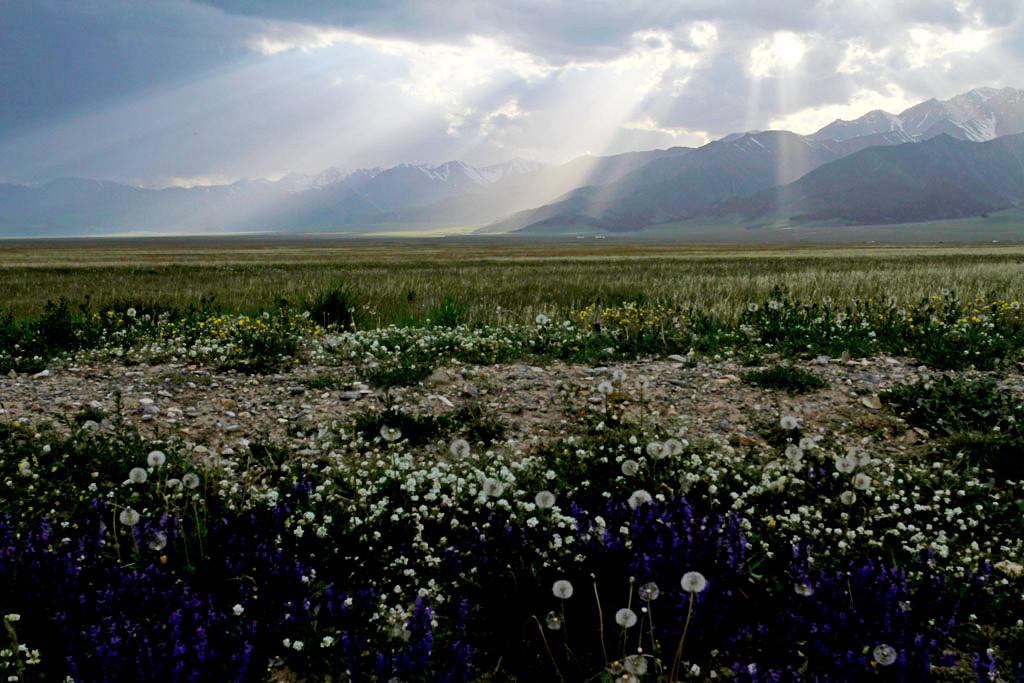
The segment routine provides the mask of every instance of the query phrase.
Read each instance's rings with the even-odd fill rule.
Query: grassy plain
[[[0,242],[0,309],[19,317],[40,314],[47,301],[65,297],[74,305],[89,297],[94,308],[142,304],[179,310],[212,296],[214,308],[230,312],[254,313],[285,301],[298,307],[333,289],[342,288],[363,326],[422,322],[447,298],[461,306],[465,321],[497,324],[531,321],[539,313],[560,317],[589,305],[610,305],[632,300],[735,318],[749,301],[763,301],[775,286],[785,287],[796,300],[811,301],[894,297],[909,302],[948,290],[960,297],[1017,298],[1024,275],[1024,246],[1018,244],[898,245],[691,244],[666,240],[548,238],[529,240],[470,236],[426,239],[362,239],[331,237],[230,236],[224,237],[27,240]]]

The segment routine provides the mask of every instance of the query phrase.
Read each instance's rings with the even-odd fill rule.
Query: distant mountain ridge
[[[852,224],[884,224],[918,222],[943,218],[962,218],[1024,205],[1024,134],[1010,135],[979,143],[962,140],[943,134],[917,144],[869,148],[818,168],[792,183],[714,205],[700,213],[704,217],[738,218],[747,223],[787,220],[793,223],[837,221]]]
[[[549,204],[523,211],[483,228],[479,231],[561,232],[585,230],[629,232],[715,213],[715,206],[735,198],[738,207],[742,199],[777,186],[785,186],[816,169],[866,149],[924,143],[940,136],[971,142],[989,141],[1004,135],[1024,132],[1024,90],[979,88],[944,101],[929,100],[896,115],[877,110],[852,121],[838,120],[805,137],[782,131],[752,132],[730,135],[702,147],[684,158],[655,161],[615,182],[598,188],[581,187]],[[941,215],[970,215],[971,202],[951,203],[943,200]],[[847,220],[882,220],[883,215],[864,211],[853,213],[844,210],[834,214]],[[865,206],[871,206],[875,198],[868,192],[856,200]],[[818,206],[812,215],[821,216],[831,213]],[[908,211],[908,215],[925,215],[924,211]],[[753,216],[750,210],[736,215]]]
[[[982,142],[1006,135],[1024,131],[1024,90],[1009,88],[997,89],[984,87],[974,89],[941,102],[933,98],[912,107],[897,115],[877,109],[851,121],[836,120],[807,137],[817,140],[842,140],[879,133],[903,133],[907,142],[922,141],[944,134],[958,139]]]
[[[242,180],[226,185],[148,189],[99,180],[60,179],[35,187],[0,184],[0,236],[26,236],[255,231],[373,231],[483,225],[476,232],[633,232],[701,217],[716,220],[871,223],[964,216],[1021,205],[1023,192],[1016,183],[1022,164],[1017,135],[1024,132],[1024,90],[978,88],[943,101],[930,99],[895,115],[877,109],[851,121],[836,120],[807,137],[784,131],[755,131],[733,134],[696,149],[677,147],[600,157],[585,156],[556,167],[521,158],[480,168],[460,161],[344,171],[334,167],[314,175],[293,173],[276,180]]]

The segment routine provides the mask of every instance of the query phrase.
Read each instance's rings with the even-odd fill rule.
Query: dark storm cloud
[[[183,2],[140,2],[113,0],[70,2],[47,0],[4,0],[0,16],[0,82],[3,86],[0,96],[0,135],[81,109],[107,103],[143,89],[149,89],[186,80],[195,74],[249,56],[241,41],[251,29],[252,20],[241,21],[213,9],[193,6]]]
[[[0,180],[41,181],[60,175],[107,177],[153,184],[274,175],[287,172],[462,159],[487,164],[518,155],[559,162],[579,153],[691,144],[748,128],[762,128],[804,110],[831,117],[833,108],[866,101],[871,107],[952,95],[980,85],[1024,85],[1014,80],[1024,69],[1024,13],[1019,0],[874,0],[599,1],[503,0],[365,0],[361,2],[253,0],[0,0]]]

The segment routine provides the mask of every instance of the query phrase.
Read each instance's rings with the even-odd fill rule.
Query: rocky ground
[[[409,412],[440,414],[470,403],[502,418],[509,427],[507,436],[520,443],[576,432],[581,411],[604,411],[607,399],[597,389],[603,380],[613,381],[612,401],[632,418],[684,425],[689,439],[725,438],[729,443],[757,447],[766,428],[785,414],[799,418],[804,434],[832,433],[840,442],[869,439],[879,448],[895,453],[905,451],[927,433],[907,428],[885,410],[877,394],[899,383],[917,381],[933,373],[911,359],[881,356],[862,360],[818,359],[797,364],[829,382],[825,390],[799,395],[752,386],[740,379],[749,369],[737,362],[675,357],[665,360],[642,360],[605,366],[556,363],[540,366],[518,364],[483,366],[449,364],[437,370],[423,384],[384,392],[353,380],[352,368],[300,366],[287,373],[253,376],[182,364],[146,366],[100,365],[56,367],[34,375],[11,374],[0,379],[0,421],[60,425],[95,417],[99,429],[110,425],[102,418],[116,413],[119,396],[121,415],[147,436],[180,437],[187,443],[204,445],[229,453],[247,440],[270,440],[303,450],[317,425],[390,403]],[[1019,370],[1001,376],[1001,384],[1024,394],[1024,380]]]

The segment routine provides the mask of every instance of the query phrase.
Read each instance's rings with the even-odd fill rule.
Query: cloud
[[[154,184],[169,179],[260,177],[290,172],[460,158],[473,163],[493,163],[515,155],[560,162],[589,149],[597,154],[700,142],[749,128],[786,127],[804,131],[878,107],[893,111],[930,97],[946,98],[979,85],[1024,86],[1024,11],[1019,0],[730,0],[594,0],[379,0],[375,1],[177,0],[143,4],[129,0],[5,0],[0,17],[0,88],[0,178],[39,181],[65,174],[115,178]]]
[[[909,98],[897,84],[889,83],[883,92],[865,89],[857,91],[850,96],[849,101],[841,104],[830,104],[805,108],[769,121],[767,126],[772,129],[787,130],[801,134],[809,134],[838,119],[851,120],[857,118],[870,111],[881,110],[898,114],[918,102]]]

